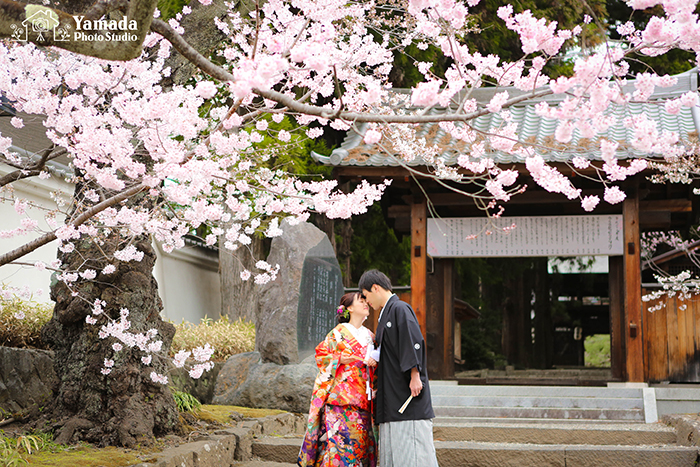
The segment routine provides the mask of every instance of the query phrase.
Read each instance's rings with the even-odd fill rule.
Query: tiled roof
[[[598,137],[620,142],[617,157],[623,159],[639,155],[625,143],[632,138],[632,132],[623,126],[623,122],[626,117],[643,113],[657,122],[658,130],[677,132],[682,140],[697,140],[700,129],[700,108],[683,108],[679,114],[671,115],[664,110],[663,100],[679,96],[689,91],[697,91],[697,69],[676,76],[678,83],[671,88],[658,88],[653,97],[658,103],[631,103],[624,107],[618,106],[612,110],[616,123],[610,126],[607,131],[598,134],[595,139],[582,138],[578,129],[574,133],[572,141],[565,146],[555,142],[554,135],[557,124],[555,120],[544,118],[535,114],[535,104],[544,101],[551,106],[557,104],[562,99],[551,96],[526,101],[510,108],[513,120],[517,125],[517,133],[522,143],[536,144],[549,149],[540,148],[538,152],[547,162],[566,162],[578,155],[594,160],[601,160]],[[333,150],[330,156],[311,153],[317,161],[326,165],[343,166],[366,166],[383,167],[400,165],[395,157],[386,153],[377,145],[368,145],[363,142],[363,137],[355,131],[349,131],[341,147]],[[428,144],[436,144],[442,149],[441,158],[448,165],[455,165],[458,156],[469,152],[469,144],[453,138],[435,123],[421,124],[416,136],[425,138]],[[487,114],[469,122],[475,130],[488,132],[502,125],[503,120],[498,114]],[[490,154],[497,163],[504,164],[524,162],[522,156],[498,151]],[[475,98],[480,102],[488,102],[495,93],[505,89],[488,88],[479,90]],[[358,130],[363,134],[367,124],[358,124]],[[419,159],[407,164],[415,166],[424,164]],[[517,90],[508,89],[511,98],[518,94]],[[431,113],[436,114],[445,110],[432,108]],[[625,87],[632,88],[632,82]],[[386,139],[381,143],[386,145]]]

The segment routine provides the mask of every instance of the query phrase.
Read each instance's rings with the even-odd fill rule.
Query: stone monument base
[[[257,408],[277,409],[297,413],[308,413],[314,382],[319,371],[312,356],[297,364],[280,365],[275,363],[263,363],[259,352],[249,352],[231,356],[224,364],[217,378],[214,391],[213,404],[226,405],[233,405]]]

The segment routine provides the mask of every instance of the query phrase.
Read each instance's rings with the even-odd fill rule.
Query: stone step
[[[644,414],[642,409],[589,409],[567,408],[537,407],[533,408],[521,407],[484,407],[434,406],[435,417],[483,417],[508,419],[517,418],[535,418],[555,420],[562,419],[589,420],[594,419],[636,421],[644,421]]]
[[[273,462],[257,460],[249,460],[251,461],[234,462],[231,467],[289,467],[296,466],[296,463],[285,463]]]
[[[444,467],[555,467],[652,467],[694,467],[699,456],[696,448],[677,446],[632,446],[554,445],[519,444],[464,442],[435,442],[439,466]]]
[[[574,425],[582,423],[604,425],[618,424],[620,423],[637,424],[639,425],[644,424],[644,420],[627,420],[589,419],[584,420],[580,419],[557,419],[533,418],[515,418],[509,419],[502,417],[468,417],[447,416],[443,417],[437,417],[432,420],[436,424],[468,425],[477,423],[482,424],[500,424],[504,423],[515,424],[531,424],[535,425],[555,423],[560,424],[567,424]]]
[[[643,409],[643,402],[642,398],[623,398],[563,397],[512,396],[508,397],[484,395],[472,396],[444,395],[432,395],[433,406],[490,407],[512,407],[535,408],[539,407],[556,408],[576,408],[587,409],[604,408],[627,409]]]
[[[638,399],[642,399],[642,388],[602,387],[547,386],[513,386],[436,384],[438,385],[431,385],[431,396],[460,396],[477,397],[481,396],[498,397],[566,397],[571,398]]]
[[[699,454],[696,448],[672,445],[640,446],[608,446],[586,445],[499,443],[464,441],[434,441],[440,467],[502,467],[506,466],[521,467],[634,467],[643,466],[666,467],[694,467]],[[301,438],[262,438],[253,443],[253,454],[263,460],[287,464],[295,462],[301,445]]]
[[[463,441],[490,442],[495,440],[506,443],[533,444],[603,445],[662,445],[675,444],[677,440],[676,431],[671,427],[661,424],[623,424],[619,423],[603,425],[596,423],[551,423],[547,424],[539,423],[535,424],[517,423],[476,423],[452,424],[435,422],[433,428],[435,441]]]

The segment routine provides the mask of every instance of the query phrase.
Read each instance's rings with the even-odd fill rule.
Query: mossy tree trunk
[[[73,283],[73,290],[60,281],[51,286],[51,295],[56,304],[52,318],[42,331],[42,336],[55,352],[55,367],[59,380],[55,399],[40,421],[47,422],[57,431],[57,441],[63,443],[83,440],[101,445],[118,445],[131,447],[178,429],[179,419],[174,399],[168,387],[152,381],[151,372],[166,374],[166,359],[175,331],[175,327],[160,318],[162,306],[153,272],[156,256],[149,236],[125,237],[113,231],[100,243],[87,235],[75,243],[75,251],[59,255],[65,271],[92,269],[99,272],[96,279]],[[137,348],[125,346],[119,353],[113,349],[114,338],[100,339],[98,335],[103,320],[96,325],[87,324],[85,318],[92,313],[92,305],[96,299],[106,302],[104,314],[118,321],[122,307],[129,310],[130,332],[143,333],[151,329],[158,330],[157,339],[164,343],[150,365],[144,365],[140,360],[146,354]],[[181,21],[186,30],[184,37],[194,48],[208,55],[224,39],[213,20],[214,16],[223,17],[228,9],[220,1],[204,9],[198,2],[192,2],[192,12]],[[184,84],[197,70],[178,54],[173,52],[168,64],[174,72],[162,80],[163,89]],[[109,259],[115,251],[125,247],[129,241],[145,254],[141,261],[122,262]],[[68,0],[61,8],[70,13],[82,13],[91,2]],[[128,200],[127,204],[135,208],[151,202],[146,195]],[[115,361],[111,374],[105,375],[101,373],[106,358]],[[107,264],[114,264],[117,271],[108,275],[100,273]],[[74,198],[76,206],[82,204],[80,185]],[[252,8],[240,2],[241,10]],[[149,163],[147,156],[142,162]]]
[[[172,324],[164,322],[160,316],[162,305],[152,272],[156,257],[149,238],[141,236],[131,240],[144,255],[143,260],[127,262],[111,261],[103,257],[102,250],[109,255],[125,246],[127,240],[113,233],[101,246],[91,237],[75,242],[75,251],[61,256],[65,269],[74,271],[90,268],[101,272],[108,263],[117,267],[115,272],[107,275],[99,273],[95,280],[72,283],[71,290],[64,282],[53,283],[50,294],[56,303],[52,319],[42,330],[42,337],[55,352],[55,368],[60,382],[47,417],[56,421],[53,428],[57,428],[57,442],[68,443],[82,440],[101,445],[118,445],[130,447],[151,441],[153,437],[174,431],[178,425],[178,414],[172,395],[166,386],[153,382],[150,376],[151,372],[166,373],[166,356],[176,329]],[[101,326],[109,321],[102,315],[96,325],[86,323],[86,316],[92,315],[92,305],[96,299],[106,303],[103,314],[119,322],[121,309],[129,309],[130,333],[145,333],[151,329],[157,330],[156,340],[163,340],[162,350],[154,354],[152,365],[144,365],[140,359],[147,354],[136,347],[123,346],[122,351],[116,352],[112,345],[118,342],[113,336],[102,339],[98,336]],[[110,374],[101,374],[105,358],[114,360],[115,364]]]

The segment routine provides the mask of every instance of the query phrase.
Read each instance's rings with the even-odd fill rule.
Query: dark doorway
[[[461,353],[455,373],[483,370],[507,371],[573,369],[591,367],[610,367],[610,323],[608,274],[604,271],[608,261],[603,257],[602,273],[600,257],[595,263],[577,259],[556,262],[543,258],[460,258],[455,260],[458,287],[455,296],[477,309],[481,317],[461,323]]]

